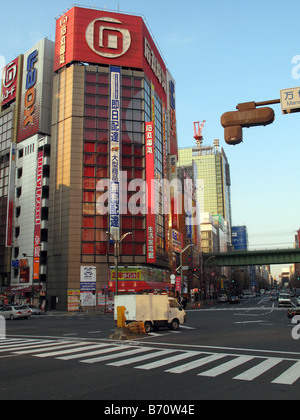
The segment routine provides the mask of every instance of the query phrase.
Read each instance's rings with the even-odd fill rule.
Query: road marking
[[[84,344],[88,344],[90,343],[80,342],[75,342],[77,343],[71,342],[66,342],[67,341],[64,342],[49,344],[45,348],[41,349],[44,351],[52,350],[55,347],[57,349],[65,348],[75,346],[80,346]],[[33,350],[29,350],[13,352],[16,354],[24,355],[28,354],[32,354],[40,352],[41,350],[40,348]],[[64,343],[66,344],[61,344]]]
[[[163,366],[174,362],[197,355],[201,354],[200,353],[195,351],[187,351],[187,352],[174,356],[159,360],[159,361],[154,362],[139,366],[135,367],[138,369],[148,370]]]
[[[252,368],[233,378],[234,379],[238,380],[251,381],[255,379],[259,376],[266,372],[283,361],[285,359],[277,358],[270,358],[268,359],[263,361],[259,364],[256,366]]]
[[[203,372],[197,375],[200,376],[215,377],[227,372],[232,369],[241,365],[255,358],[254,356],[240,356],[230,361],[220,365],[207,371]]]
[[[298,362],[297,362],[292,366],[276,379],[271,383],[275,384],[280,384],[291,385],[295,383],[300,377],[300,361]]]
[[[136,354],[142,352],[144,352],[148,350],[147,348],[135,348],[135,349],[112,355],[107,355],[95,358],[83,360],[81,360],[78,362],[90,364],[97,363],[103,361],[109,360],[110,359],[119,358],[130,355]],[[105,350],[102,351],[105,352]],[[106,351],[109,352],[109,350]]]
[[[123,366],[134,363],[142,361],[152,359],[150,358],[160,357],[169,354],[174,353],[174,351],[170,350],[163,350],[161,351],[157,351],[154,353],[143,355],[127,359],[115,362],[109,363],[106,365],[113,366]]]
[[[12,355],[4,355],[0,358],[13,357],[20,355],[29,355],[42,358],[52,357],[58,360],[68,360],[77,359],[81,363],[91,364],[105,362],[107,366],[120,367],[130,365],[134,368],[148,371],[168,365],[174,364],[163,372],[167,373],[182,374],[192,370],[199,369],[213,363],[215,364],[211,369],[203,371],[196,370],[195,374],[200,377],[209,377],[213,378],[228,372],[252,360],[253,365],[231,379],[250,382],[277,366],[276,372],[279,376],[270,383],[291,386],[300,379],[300,366],[299,353],[284,352],[287,354],[297,354],[298,358],[260,356],[261,352],[278,354],[283,352],[274,352],[263,350],[251,350],[255,355],[236,354],[225,352],[215,352],[200,350],[205,348],[216,349],[216,347],[200,346],[193,346],[197,351],[177,349],[186,346],[180,345],[175,348],[166,348],[167,344],[162,348],[150,346],[143,346],[135,343],[121,344],[116,345],[109,342],[102,343],[73,340],[43,340],[15,340],[11,339],[0,345],[0,352],[12,351]],[[285,364],[280,366],[281,362],[289,362],[290,367],[285,370]],[[222,362],[225,357],[230,361]],[[156,359],[155,361],[149,362],[150,359]],[[186,359],[191,359],[182,363]],[[248,349],[239,349],[246,351]],[[238,349],[231,349],[237,351]]]
[[[102,344],[96,344],[92,345],[87,345],[82,347],[78,347],[74,348],[61,350],[52,352],[51,351],[47,353],[38,354],[37,357],[43,358],[46,357],[56,357],[61,355],[74,353],[78,353],[78,351],[84,351],[99,348],[104,347],[100,345]]]
[[[188,326],[182,325],[180,325],[180,328],[187,329],[195,330],[196,328]]]
[[[180,374],[199,367],[204,366],[204,365],[212,362],[218,360],[227,356],[226,354],[215,354],[208,356],[204,357],[201,359],[196,360],[177,367],[166,370],[165,372],[177,374]]]

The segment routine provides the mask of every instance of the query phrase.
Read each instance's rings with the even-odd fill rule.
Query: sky
[[[220,123],[222,113],[235,110],[238,103],[253,101],[258,102],[280,98],[280,90],[300,86],[300,4],[299,0],[208,0],[188,0],[184,2],[177,0],[80,0],[79,6],[133,13],[144,17],[176,82],[176,104],[178,139],[179,147],[191,147],[195,145],[193,122],[206,120],[203,132],[204,145],[212,145],[214,139],[218,138],[230,164],[231,176],[232,221],[234,226],[247,225],[250,249],[288,248],[293,247],[295,233],[300,227],[299,161],[300,113],[282,115],[280,104],[273,105],[275,120],[272,125],[243,129],[243,143],[235,146],[227,145],[224,140],[224,130]],[[73,4],[64,0],[32,0],[28,3],[21,0],[8,1],[0,0],[1,20],[0,68],[28,50],[45,36],[55,42],[55,19]],[[271,268],[274,275],[282,271],[280,266]]]

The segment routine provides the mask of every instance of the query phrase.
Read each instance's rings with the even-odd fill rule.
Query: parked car
[[[282,293],[280,294],[279,295],[278,300],[278,304],[279,308],[281,306],[291,306],[291,299],[289,294],[287,293]]]
[[[239,303],[239,299],[238,296],[230,296],[229,301],[229,303],[233,304],[234,303]]]
[[[223,302],[228,302],[228,298],[226,294],[223,294],[219,295],[217,299],[218,301],[218,302],[222,303]]]
[[[23,305],[25,306],[29,309],[30,309],[32,315],[40,315],[41,313],[41,311],[37,306],[33,305]]]
[[[0,311],[0,316],[2,316],[6,319],[12,319],[10,320],[17,319],[22,319],[20,318],[26,319],[30,317],[31,315],[31,310],[26,306],[25,306],[8,305],[3,307]]]

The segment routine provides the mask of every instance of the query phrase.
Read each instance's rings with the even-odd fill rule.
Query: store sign
[[[24,103],[24,119],[23,123],[26,128],[29,124],[33,124],[34,120],[35,105],[36,99],[36,90],[35,86],[37,81],[37,74],[36,63],[38,59],[38,52],[39,51],[35,50],[28,56],[27,63],[26,85],[26,89]]]
[[[144,40],[144,54],[147,62],[151,68],[153,72],[163,89],[165,93],[167,93],[167,89],[166,74],[165,74],[163,69],[152,48],[150,44],[146,38]]]
[[[131,43],[131,38],[129,30],[125,28],[119,27],[123,23],[120,21],[110,17],[105,17],[96,19],[88,25],[86,32],[86,41],[91,50],[102,57],[111,58],[116,58],[122,56],[129,50]]]
[[[155,177],[154,154],[154,122],[146,122],[145,125],[146,156],[146,172],[147,194],[147,203],[146,207],[147,211],[146,219],[147,235],[147,263],[156,263],[156,227],[155,204],[155,190],[154,181]]]
[[[19,58],[17,58],[3,68],[3,74],[2,81],[3,79],[2,87],[1,106],[3,106],[13,101],[16,97],[17,88],[17,84],[18,68]]]
[[[142,18],[137,16],[131,16],[103,11],[74,7],[56,21],[56,34],[55,51],[54,72],[73,61],[92,63],[98,63],[111,64],[111,60],[115,60],[114,64],[118,66],[124,66],[137,68],[141,68],[142,46]]]
[[[12,260],[12,268],[21,268],[28,267],[28,259],[15,259],[17,260]]]
[[[43,175],[42,176],[43,167],[43,150],[38,152],[37,172],[36,185],[35,213],[34,237],[33,268],[33,279],[38,281],[39,277],[40,257],[40,250],[41,228],[41,220],[42,198],[42,181]]]
[[[65,16],[60,19],[60,59],[59,61],[60,65],[64,65],[66,62],[66,40],[67,30],[68,16]]]
[[[94,266],[81,266],[80,279],[80,288],[81,292],[85,292],[94,291],[96,290],[96,267]]]
[[[142,280],[142,270],[139,268],[136,269],[132,268],[123,268],[119,267],[118,270],[118,280]],[[111,270],[111,280],[115,280],[116,278],[116,272],[114,267],[111,267],[110,272]]]
[[[144,22],[142,17],[85,8],[75,6],[56,21],[55,55],[54,60],[54,72],[72,62],[82,62],[94,65],[98,64],[111,65],[144,70],[150,81],[154,83],[158,93],[166,102],[167,86],[166,66]]]

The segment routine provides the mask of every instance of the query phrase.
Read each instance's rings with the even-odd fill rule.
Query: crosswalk
[[[127,367],[147,371],[155,369],[163,369],[164,373],[180,375],[188,372],[200,377],[216,378],[228,374],[232,380],[247,381],[254,381],[263,378],[272,384],[293,385],[300,379],[300,363],[298,359],[227,353],[228,352],[213,352],[156,347],[131,343],[93,342],[89,341],[65,339],[30,339],[8,338],[0,341],[0,366],[2,358],[10,356],[30,356],[40,358],[52,358],[64,361],[74,361],[85,364],[92,364],[103,363],[108,366],[115,367]]]

